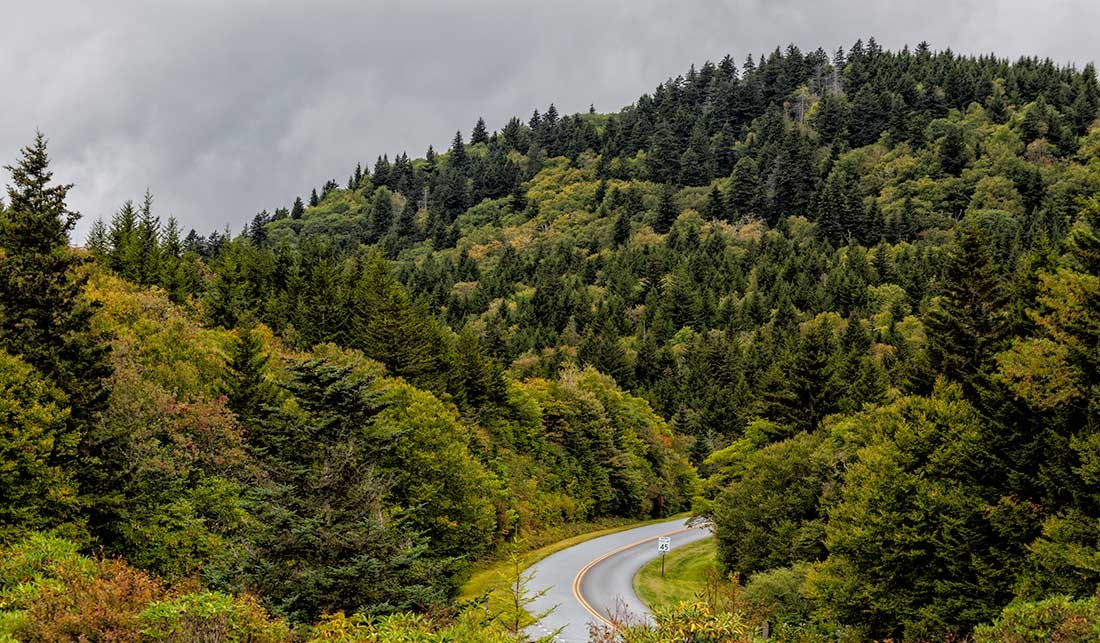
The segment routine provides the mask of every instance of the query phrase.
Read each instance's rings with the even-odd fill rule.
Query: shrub
[[[1100,640],[1100,607],[1096,598],[1077,600],[1064,596],[1057,596],[1034,602],[1014,602],[1003,610],[1000,617],[991,624],[980,626],[974,632],[974,643],[1082,643]]]
[[[189,594],[171,600],[156,602],[150,605],[137,616],[141,633],[148,639],[173,643],[182,643],[195,641],[216,642],[276,643],[290,639],[290,632],[285,622],[271,618],[252,596],[235,597],[218,592],[202,592]]]
[[[165,591],[160,582],[119,560],[100,561],[93,575],[75,575],[64,579],[64,584],[44,584],[39,594],[27,607],[25,619],[17,633],[19,640],[30,642],[48,642],[68,640],[110,641],[114,642],[141,641],[136,619],[140,611],[149,603],[165,597]]]

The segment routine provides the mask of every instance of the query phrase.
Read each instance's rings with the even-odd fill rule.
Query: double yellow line
[[[687,527],[655,535],[629,544],[604,554],[591,561],[579,571],[572,583],[572,592],[574,597],[586,611],[605,625],[615,627],[614,623],[596,610],[582,595],[581,588],[584,576],[594,567],[608,558],[627,550],[658,539],[689,531],[692,527]]]

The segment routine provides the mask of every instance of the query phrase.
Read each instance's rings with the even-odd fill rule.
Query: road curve
[[[634,614],[648,616],[648,612],[633,590],[633,577],[643,565],[657,556],[657,537],[670,535],[672,549],[712,535],[708,528],[688,528],[683,520],[672,520],[618,532],[587,541],[548,556],[531,568],[532,579],[527,588],[533,593],[549,588],[547,592],[528,607],[528,612],[537,613],[556,607],[552,613],[530,629],[532,636],[544,636],[549,632],[562,628],[557,640],[562,643],[585,643],[588,639],[588,623],[597,621],[596,614],[605,615],[620,603]]]

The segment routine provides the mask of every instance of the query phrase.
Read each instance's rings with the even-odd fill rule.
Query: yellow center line
[[[610,552],[606,553],[591,561],[577,573],[572,585],[572,592],[575,598],[582,606],[589,613],[604,624],[615,628],[613,622],[596,611],[593,607],[582,595],[581,586],[584,577],[592,568],[608,558],[627,550],[658,539],[658,538],[670,536],[688,531],[695,527],[687,527],[655,535],[623,546]]]

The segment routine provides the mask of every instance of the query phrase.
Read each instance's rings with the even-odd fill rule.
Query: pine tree
[[[273,408],[252,425],[250,445],[263,474],[260,484],[249,493],[249,504],[257,519],[248,523],[250,546],[241,555],[233,584],[257,592],[289,619],[310,623],[322,613],[362,610],[372,605],[388,605],[395,609],[408,609],[440,600],[444,570],[426,557],[424,537],[408,531],[386,505],[392,484],[376,471],[381,457],[392,445],[394,433],[375,418],[386,406],[369,379],[322,360],[305,360],[290,364],[286,390],[298,402],[292,414]]]
[[[305,207],[301,198],[302,197],[295,197],[290,213],[290,217],[294,220],[298,220],[302,218],[304,211]]]
[[[160,243],[165,259],[178,259],[182,254],[183,248],[180,236],[180,230],[177,219],[171,215],[161,233]]]
[[[459,174],[463,174],[468,170],[469,158],[462,137],[461,131],[457,131],[448,152],[448,165]]]
[[[394,374],[405,377],[417,385],[436,391],[444,390],[446,373],[442,367],[444,351],[443,337],[437,323],[422,305],[411,301],[408,292],[393,278],[383,256],[377,255],[368,260],[359,283],[355,285],[351,327],[352,345],[363,350],[368,356],[381,362]]]
[[[257,328],[239,330],[239,336],[231,347],[229,362],[227,366],[230,376],[227,381],[226,393],[229,407],[241,421],[252,422],[264,417],[278,401],[278,391],[269,378],[268,369],[269,357],[265,351],[262,338]]]
[[[709,142],[704,128],[697,125],[692,131],[687,148],[680,157],[679,164],[679,180],[681,184],[689,186],[705,185],[710,179],[709,172],[711,165]]]
[[[266,245],[268,238],[268,234],[266,226],[270,220],[270,216],[265,209],[255,215],[248,226],[247,235],[255,247],[261,248]]]
[[[137,213],[129,199],[112,218],[111,226],[108,232],[108,241],[110,248],[109,266],[122,277],[136,281],[140,255],[140,248],[137,237]]]
[[[593,200],[594,204],[594,208],[598,208],[603,204],[606,197],[608,188],[607,184],[607,180],[604,178],[599,182],[595,191]]]
[[[82,297],[85,278],[77,273],[81,260],[68,249],[69,234],[79,217],[64,204],[71,185],[52,185],[45,137],[37,132],[34,143],[24,148],[18,165],[7,166],[13,182],[7,188],[8,206],[0,212],[0,350],[19,356],[64,393],[69,409],[69,416],[53,439],[57,445],[49,459],[51,465],[70,471],[78,466],[74,448],[79,442],[86,456],[91,444],[86,441],[107,398],[106,381],[111,371],[107,358],[108,347],[91,331],[92,304]]]
[[[479,118],[472,131],[470,142],[472,145],[481,143],[486,145],[489,141],[488,133],[484,119],[480,117]]]
[[[378,187],[385,186],[393,188],[394,179],[392,167],[387,154],[377,157],[372,174],[372,182],[374,186]]]
[[[667,122],[662,120],[654,131],[648,150],[647,166],[649,170],[649,177],[653,182],[665,183],[678,180],[680,176],[680,159],[681,153],[672,129]]]
[[[937,157],[942,171],[951,176],[959,176],[967,161],[965,141],[962,128],[954,124],[950,124],[938,148]]]
[[[106,257],[110,250],[110,245],[107,228],[101,217],[97,218],[90,228],[86,242],[86,246],[96,257],[101,258]]]
[[[319,203],[320,200],[317,193],[315,187],[311,192],[309,200],[309,207],[316,207]]]
[[[416,240],[417,236],[416,218],[418,210],[416,205],[413,199],[407,198],[395,225],[395,231],[399,239],[405,244],[410,244]]]
[[[153,197],[149,190],[146,190],[140,210],[136,234],[137,257],[136,278],[139,283],[150,285],[156,283],[160,270],[160,250],[159,246],[160,224],[159,218],[153,214],[152,207]]]
[[[366,237],[367,243],[377,243],[390,229],[393,222],[393,213],[392,194],[389,189],[383,186],[376,189],[373,198],[367,226]]]
[[[663,234],[669,232],[679,215],[679,209],[676,197],[676,190],[671,184],[667,183],[662,186],[659,197],[654,226],[655,231]]]
[[[614,224],[612,241],[614,246],[619,247],[627,243],[631,234],[631,224],[630,219],[625,210],[617,216]]]
[[[992,256],[988,234],[977,221],[968,218],[958,225],[953,246],[948,257],[940,289],[938,304],[930,313],[927,320],[930,356],[937,371],[962,384],[969,396],[985,388],[994,369],[994,356],[1005,348],[1010,330],[1008,296],[1003,278]]]
[[[749,157],[744,157],[735,164],[731,177],[730,186],[726,194],[727,199],[726,210],[730,215],[738,219],[743,219],[758,213],[757,203],[758,185],[758,171],[756,163]]]
[[[709,193],[702,213],[704,217],[712,221],[727,220],[726,211],[726,201],[725,197],[717,184],[714,184]]]

